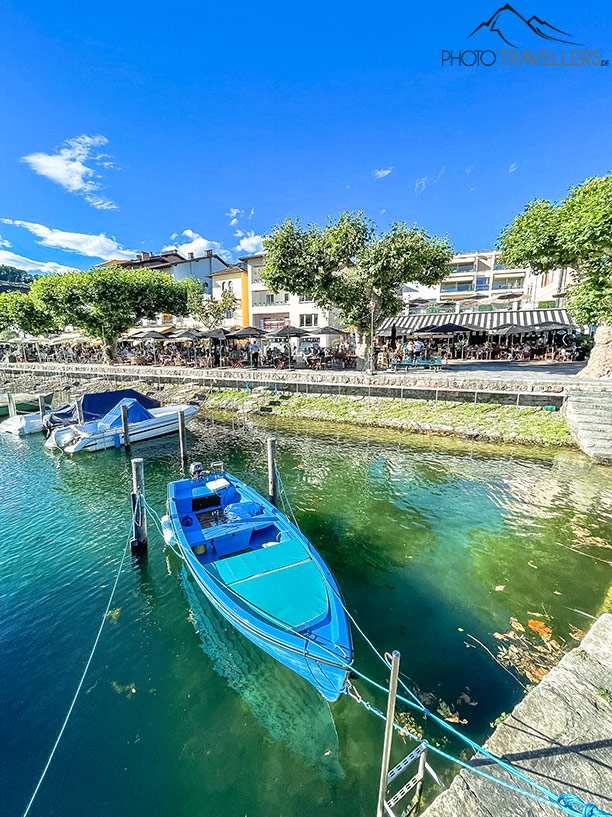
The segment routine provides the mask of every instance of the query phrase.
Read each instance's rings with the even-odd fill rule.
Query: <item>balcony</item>
[[[289,303],[289,293],[277,293],[277,294],[264,291],[258,292],[257,291],[252,293],[252,307],[258,307],[286,305]]]

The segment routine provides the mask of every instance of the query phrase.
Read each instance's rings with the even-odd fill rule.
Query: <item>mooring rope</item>
[[[572,817],[612,817],[612,813],[600,809],[593,804],[586,803],[574,793],[564,793],[557,795],[551,790],[534,780],[528,775],[492,753],[453,727],[447,722],[430,711],[400,677],[399,682],[412,700],[398,693],[397,699],[420,712],[446,730],[510,774],[537,790],[540,794],[527,791],[511,782],[500,779],[446,752],[394,722],[395,729],[424,745],[443,758],[506,788],[555,808]],[[327,578],[318,564],[322,577],[339,601],[347,615],[362,637],[388,669],[388,663],[362,629],[348,610],[339,592]],[[367,709],[386,721],[386,716],[383,712],[364,700],[353,687],[354,692],[351,696]],[[281,487],[280,497],[287,503],[296,528],[300,529],[277,468],[277,479]],[[359,677],[388,695],[390,690],[352,667],[346,666]]]
[[[126,542],[108,601],[96,636],[83,672],[65,717],[50,753],[31,797],[21,817],[27,817],[42,785],[71,716],[83,685],[101,636],[115,593],[130,543],[136,510],[132,517],[129,534]]]

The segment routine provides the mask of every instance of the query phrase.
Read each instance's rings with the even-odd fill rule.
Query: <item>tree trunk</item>
[[[115,359],[117,351],[117,338],[110,337],[106,337],[106,342],[104,346],[104,356],[107,363],[113,362]]]
[[[581,377],[599,378],[603,377],[612,378],[612,326],[606,325],[602,325],[597,328],[595,335],[595,344],[590,354],[587,365],[580,373]]]

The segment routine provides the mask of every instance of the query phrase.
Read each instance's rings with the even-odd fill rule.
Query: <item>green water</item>
[[[511,614],[522,620],[545,617],[556,637],[569,639],[570,624],[584,629],[590,621],[569,607],[597,616],[612,582],[611,565],[567,551],[559,545],[575,546],[600,559],[612,559],[612,474],[569,452],[554,454],[450,444],[446,441],[358,431],[336,436],[299,426],[279,428],[279,465],[301,526],[334,571],[350,609],[381,650],[400,649],[403,669],[426,695],[457,708],[469,735],[484,740],[494,719],[519,701],[523,690],[481,649],[466,647],[468,632],[495,650],[494,631],[506,631]],[[62,817],[202,815],[247,817],[370,817],[375,807],[382,726],[348,698],[329,707],[309,685],[243,639],[198,596],[178,560],[152,531],[147,562],[127,559],[113,606],[120,611],[108,621],[71,721],[31,814]],[[0,722],[2,815],[20,816],[50,750],[93,642],[128,532],[130,469],[125,453],[116,450],[71,458],[46,451],[39,436],[21,439],[0,437],[2,550],[0,573]],[[265,429],[201,424],[190,437],[192,459],[224,459],[227,469],[265,491]],[[162,513],[167,481],[180,477],[176,437],[136,445],[132,454],[145,457],[148,500]],[[383,679],[379,666],[356,637],[356,666]]]

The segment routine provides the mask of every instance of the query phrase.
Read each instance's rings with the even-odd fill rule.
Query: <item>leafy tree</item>
[[[106,343],[106,354],[111,357],[115,356],[117,338],[143,318],[152,319],[161,312],[183,315],[187,314],[187,289],[179,282],[175,282],[169,274],[147,269],[129,269],[119,266],[41,276],[32,284],[30,295],[36,305],[50,314],[54,321],[61,327],[72,325],[78,327],[91,337],[103,337]]]
[[[600,375],[612,371],[612,351],[609,341],[612,337],[612,212],[612,173],[602,177],[593,177],[570,189],[566,198],[559,203],[537,199],[529,203],[521,214],[502,230],[498,243],[505,264],[523,266],[530,265],[535,274],[561,267],[571,267],[574,271],[568,294],[568,307],[578,322],[598,326],[595,345],[585,374]]]
[[[403,306],[399,293],[403,284],[411,281],[431,286],[445,278],[453,252],[447,237],[441,239],[414,225],[410,227],[401,222],[392,224],[387,232],[378,233],[373,222],[361,213],[344,212],[335,221],[330,218],[324,227],[314,224],[304,228],[298,220],[287,219],[280,225],[276,225],[263,241],[267,256],[266,270],[261,274],[264,281],[274,292],[283,290],[300,295],[310,295],[320,308],[338,308],[343,320],[363,335],[369,334],[372,318],[376,326],[384,318],[396,316]]]
[[[19,329],[27,334],[38,335],[56,329],[56,325],[51,315],[37,303],[33,299],[30,294],[15,291],[0,294],[0,330],[13,329]]]
[[[220,300],[211,300],[205,296],[205,288],[199,280],[191,278],[181,280],[187,291],[187,311],[190,316],[199,321],[210,330],[221,326],[226,312],[232,311],[237,307],[239,302],[236,296],[231,291],[223,290]]]
[[[0,280],[21,283],[30,283],[35,280],[35,276],[24,270],[8,265],[0,265]]]

